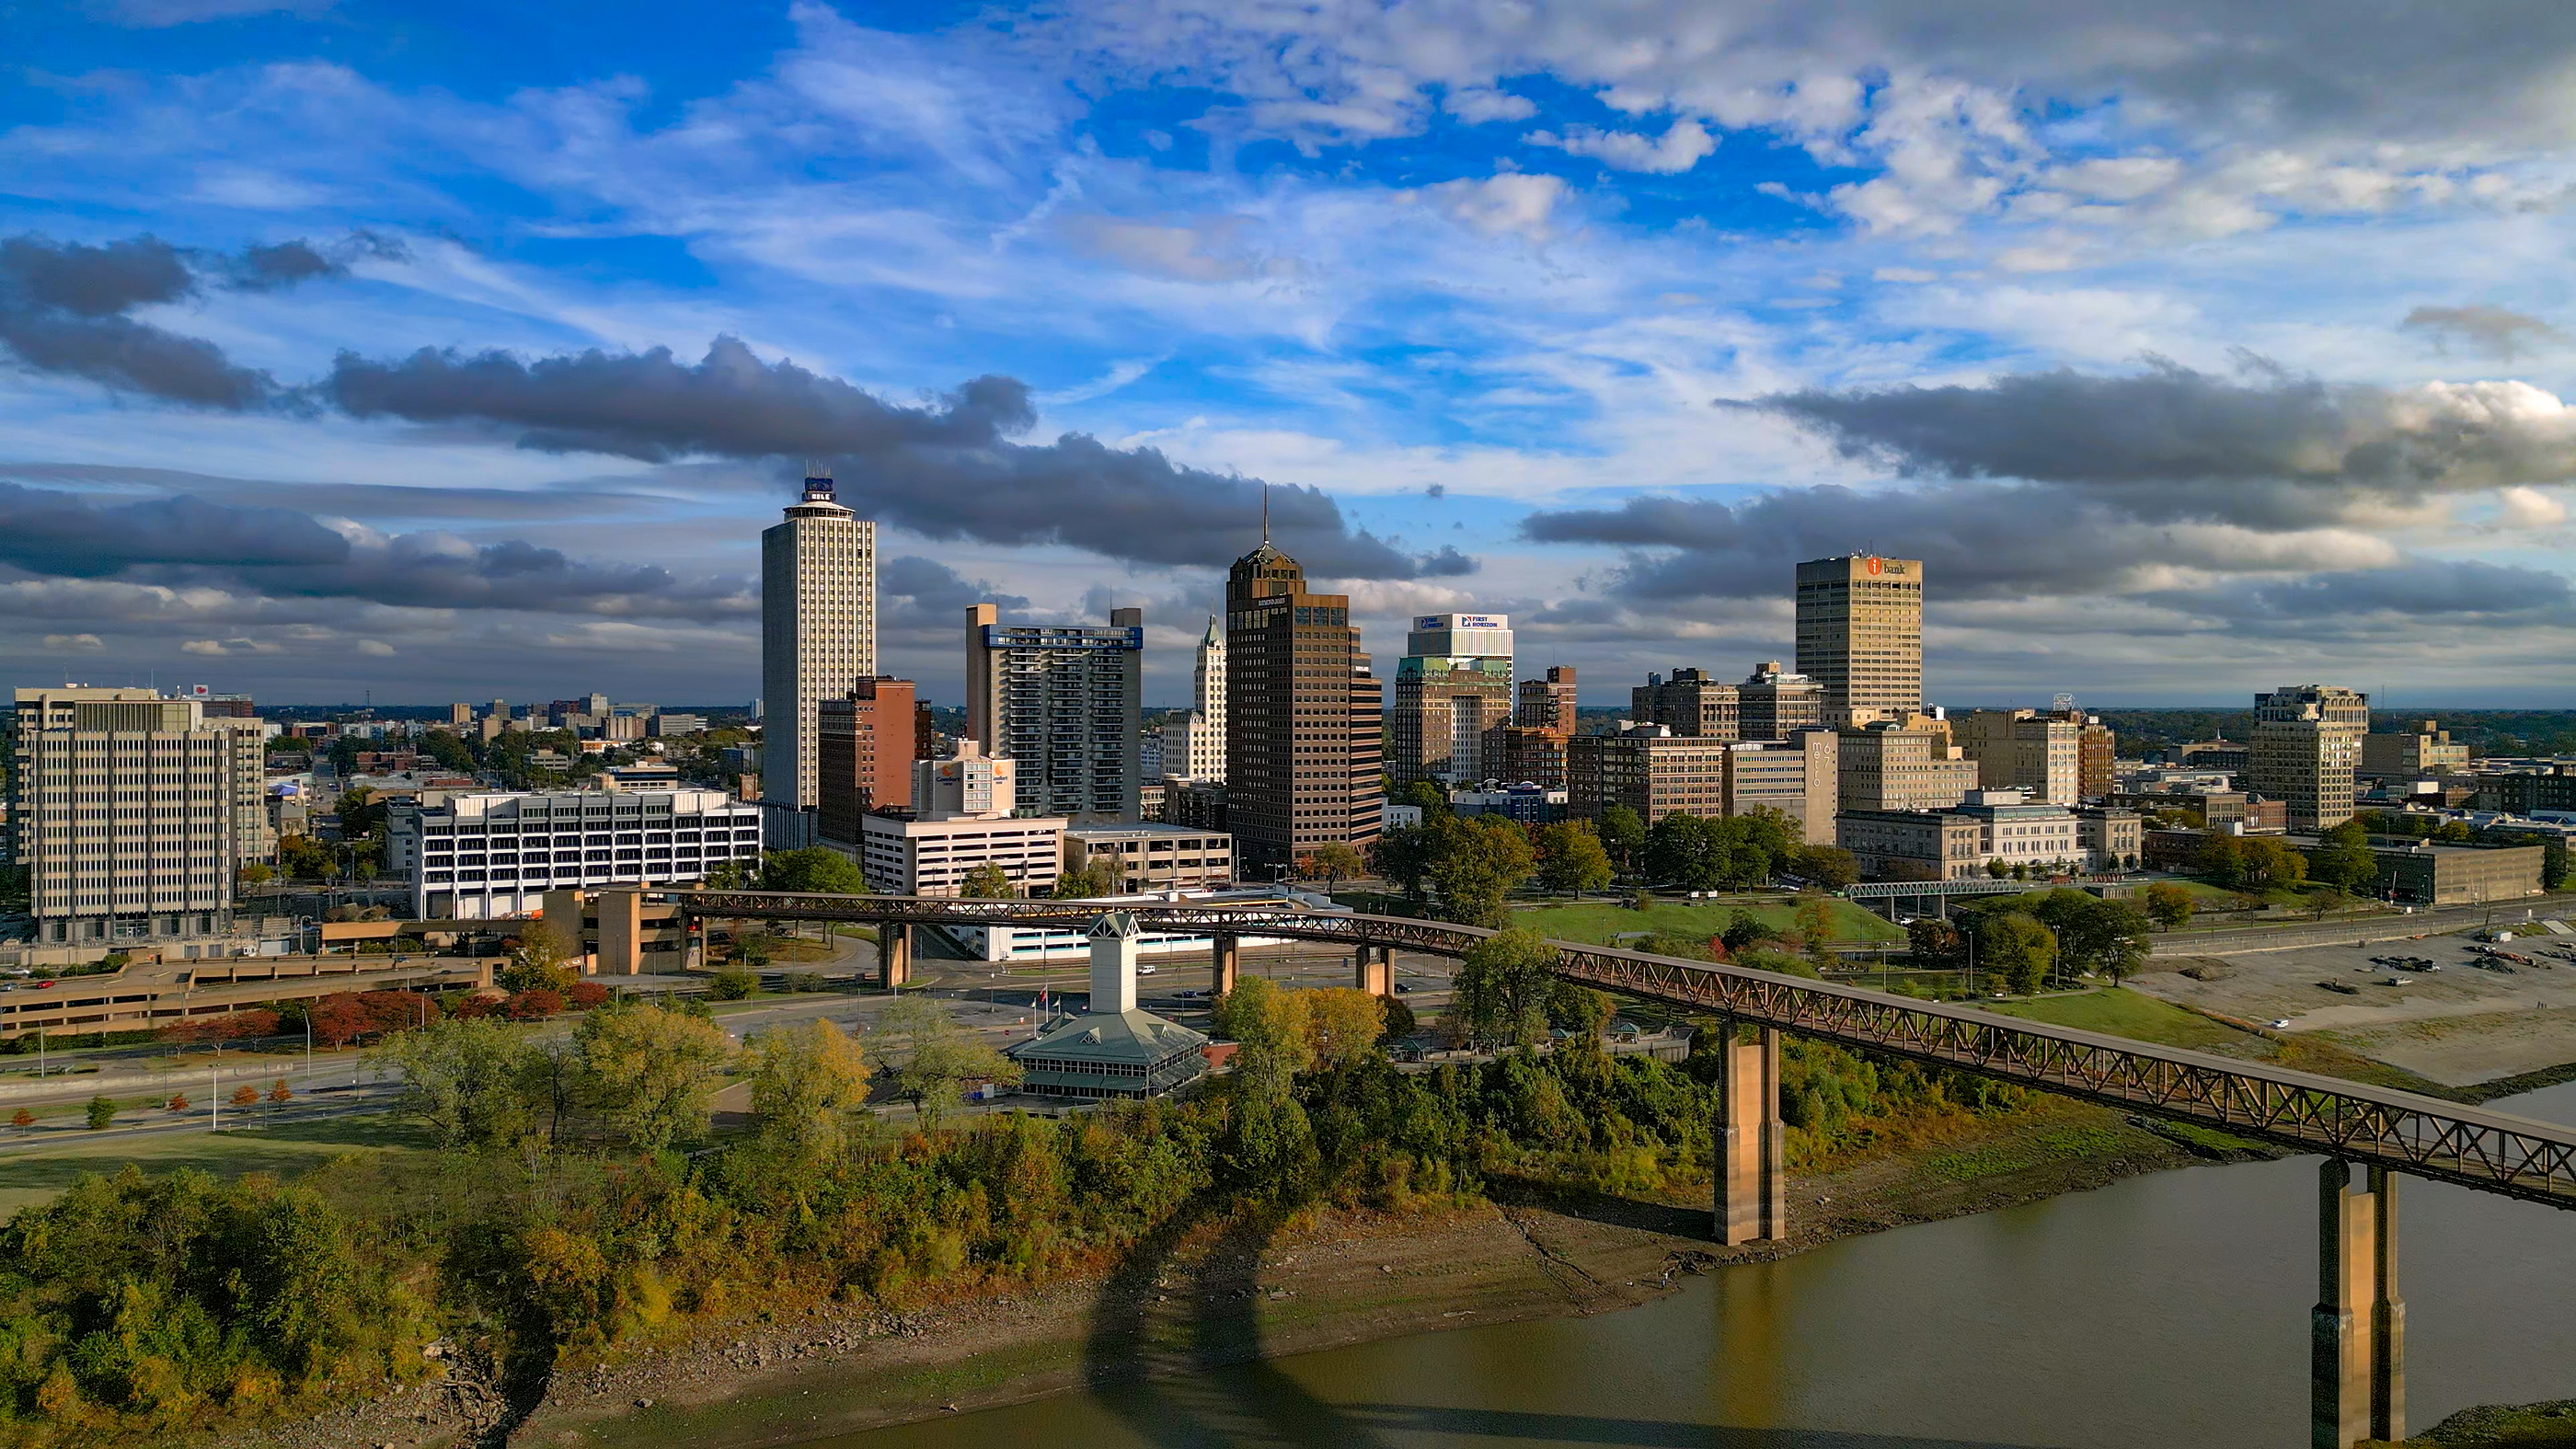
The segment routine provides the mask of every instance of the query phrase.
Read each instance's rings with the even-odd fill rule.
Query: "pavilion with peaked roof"
[[[1091,1009],[1050,1026],[1033,1039],[1008,1047],[1004,1053],[1023,1069],[1022,1090],[1035,1094],[1078,1099],[1140,1098],[1167,1093],[1198,1079],[1206,1070],[1207,1035],[1136,1007],[1136,965],[1140,929],[1132,911],[1111,911],[1100,916],[1088,931],[1091,949]]]

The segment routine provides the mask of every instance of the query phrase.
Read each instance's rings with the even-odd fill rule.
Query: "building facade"
[[[1363,777],[1354,742],[1384,709],[1377,682],[1366,673],[1347,596],[1309,592],[1302,567],[1266,540],[1231,566],[1226,587],[1227,747],[1226,819],[1243,869],[1273,873],[1328,842],[1365,846],[1376,834],[1383,792],[1376,774]]]
[[[2376,777],[2410,776],[2464,771],[2469,767],[2470,755],[2467,743],[2454,743],[2448,732],[2439,728],[2436,720],[2424,720],[2412,731],[2367,734],[2363,737],[2359,773]]]
[[[858,680],[876,676],[876,574],[875,525],[837,502],[830,476],[807,477],[800,502],[785,509],[783,521],[762,532],[764,759],[763,802],[791,810],[811,809],[819,803],[817,713],[822,699],[844,695]]]
[[[1422,780],[1477,783],[1492,773],[1482,756],[1487,731],[1510,721],[1514,708],[1513,643],[1507,615],[1442,614],[1415,617],[1404,655],[1398,662],[1389,709],[1387,775],[1399,786]]]
[[[1220,619],[1210,616],[1207,631],[1197,647],[1193,671],[1193,704],[1188,717],[1161,728],[1162,760],[1161,769],[1147,774],[1219,783],[1225,781],[1226,679],[1226,654]]]
[[[2082,799],[2082,722],[2045,715],[2030,709],[1999,710],[1979,709],[1951,718],[1953,737],[1963,754],[1978,765],[1978,785],[1986,789],[2021,789],[2031,800],[2071,805]]]
[[[206,718],[197,700],[163,698],[154,690],[70,686],[16,690],[14,855],[29,872],[30,906],[40,944],[107,943],[211,934],[228,929],[238,867],[274,857],[275,842],[267,811],[263,721],[234,715]]]
[[[411,881],[415,918],[493,919],[540,910],[546,893],[624,885],[674,885],[695,882],[729,861],[756,862],[762,847],[759,809],[711,789],[457,793],[435,801],[405,801],[388,807],[388,867]]]
[[[966,695],[967,732],[987,754],[1016,761],[1017,809],[1085,821],[1135,821],[1140,818],[1143,626],[1141,609],[1113,609],[1108,627],[1002,626],[995,604],[976,604],[968,609]]]
[[[1572,733],[1564,730],[1509,724],[1488,731],[1483,750],[1489,778],[1508,784],[1528,783],[1551,789],[1567,788],[1567,754]]]
[[[2124,811],[2081,811],[2064,805],[2026,800],[2019,790],[1979,790],[1944,810],[1846,810],[1836,820],[1839,843],[1859,858],[1862,871],[1875,879],[1905,881],[1957,880],[1991,873],[1992,864],[2041,876],[2113,868],[2140,850],[2139,818]]]
[[[1227,833],[1162,824],[1078,826],[1066,830],[1063,837],[1065,865],[1069,870],[1095,864],[1109,868],[1117,878],[1116,894],[1202,889],[1226,885],[1233,880],[1233,842]]]
[[[2354,815],[2356,782],[2369,716],[2367,695],[2341,687],[2309,684],[2285,686],[2256,697],[2256,719],[2249,747],[2248,782],[2252,790],[2284,803],[2290,830],[2297,832],[2326,830]]]
[[[1763,661],[1736,689],[1740,738],[1757,741],[1786,739],[1801,731],[1823,725],[1821,686],[1803,674],[1788,672],[1781,661]]]
[[[1631,718],[1638,722],[1664,725],[1676,736],[1732,741],[1741,737],[1737,686],[1718,681],[1699,668],[1677,668],[1670,678],[1650,673],[1647,684],[1632,688]]]
[[[1823,559],[1797,564],[1795,579],[1796,671],[1816,682],[1825,723],[1837,725],[1895,717],[1923,709],[1922,632],[1924,575],[1921,561],[1869,555]]]
[[[1961,802],[1970,790],[1978,788],[1978,765],[1948,743],[1947,732],[1882,723],[1873,726],[1839,729],[1837,748],[1838,806],[1841,812],[1942,809]]]
[[[1513,723],[1524,728],[1555,730],[1569,734],[1576,728],[1578,715],[1577,670],[1572,666],[1548,666],[1543,676],[1519,680],[1516,686],[1516,703]]]
[[[1723,814],[1733,816],[1768,807],[1788,817],[1799,830],[1802,843],[1833,844],[1836,840],[1834,818],[1839,805],[1839,734],[1829,729],[1807,728],[1784,740],[1753,740],[1734,742],[1726,752]]]
[[[1709,818],[1724,814],[1726,757],[1731,742],[1715,738],[1676,736],[1666,726],[1625,721],[1612,735],[1576,735],[1569,744],[1568,813],[1575,818],[1597,819],[1610,805],[1626,805],[1650,826],[1670,814],[1685,813]]]
[[[817,835],[824,840],[853,845],[859,840],[859,818],[874,809],[910,809],[913,797],[916,692],[912,681],[875,675],[859,682],[845,695],[820,701],[817,713],[818,761]]]

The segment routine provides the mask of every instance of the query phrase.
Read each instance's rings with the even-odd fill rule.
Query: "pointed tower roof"
[[[1208,625],[1201,643],[1201,647],[1212,647],[1222,649],[1224,645],[1220,616],[1212,615],[1208,617]]]

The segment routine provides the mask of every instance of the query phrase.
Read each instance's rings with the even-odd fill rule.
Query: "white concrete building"
[[[784,509],[784,521],[762,533],[764,764],[761,792],[765,803],[798,811],[818,806],[816,713],[820,699],[843,696],[858,680],[876,675],[876,579],[875,526],[836,501],[830,476],[807,477],[801,501]]]
[[[547,890],[593,889],[615,885],[675,885],[696,882],[727,861],[756,862],[761,848],[759,809],[713,789],[456,793],[428,803],[398,802],[388,812],[388,868],[411,879],[415,918],[490,919],[540,910]]]
[[[985,756],[972,738],[961,740],[957,757],[914,762],[914,799],[918,818],[872,813],[859,816],[858,862],[872,889],[893,895],[959,896],[967,876],[981,865],[999,866],[1021,896],[1049,893],[1061,874],[1065,817],[1014,816],[1016,760]]]

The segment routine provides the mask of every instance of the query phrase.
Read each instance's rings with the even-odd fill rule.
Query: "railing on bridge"
[[[1846,985],[1578,943],[1556,942],[1560,974],[1584,984],[1830,1041],[1963,1070],[2278,1144],[2561,1207],[2576,1208],[2576,1131],[2401,1091],[2002,1016],[1972,1006],[1932,1002]],[[655,894],[692,916],[853,920],[894,924],[1087,924],[1101,909],[1097,902],[804,895],[749,891],[673,891]],[[1122,902],[1148,929],[1284,938],[1462,956],[1491,930],[1418,919],[1313,912],[1284,900],[1274,905]]]

